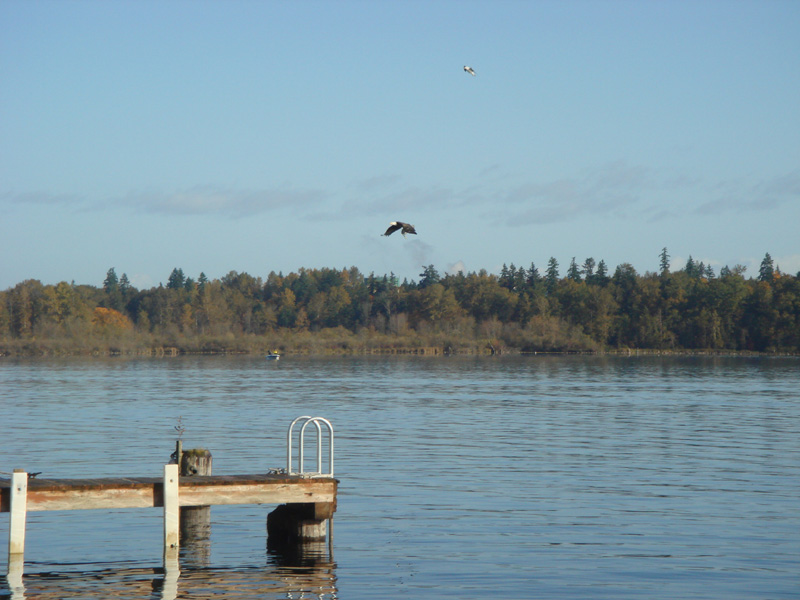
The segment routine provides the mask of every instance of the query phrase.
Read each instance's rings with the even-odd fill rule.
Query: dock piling
[[[200,506],[180,506],[180,539],[182,559],[195,567],[205,567],[210,565],[211,508],[208,504]],[[180,463],[180,475],[182,479],[198,476],[212,476],[212,454],[206,449],[196,448],[183,451]]]
[[[164,468],[163,495],[164,527],[164,544],[165,552],[169,549],[179,547],[179,472],[177,464],[166,464]]]
[[[14,469],[11,480],[10,495],[9,501],[10,509],[10,519],[8,551],[9,555],[15,555],[24,556],[25,536],[27,508],[27,498],[28,474],[22,469]]]

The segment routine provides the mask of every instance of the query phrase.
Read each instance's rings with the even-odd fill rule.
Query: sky
[[[424,266],[433,265],[439,273],[500,271],[504,264],[544,269],[552,256],[564,275],[571,261],[604,260],[612,273],[618,264],[629,263],[641,274],[658,271],[661,249],[667,248],[672,270],[683,268],[690,257],[715,269],[742,264],[753,277],[767,252],[783,272],[800,272],[800,3],[795,0],[372,1],[0,0],[0,291],[29,279],[101,286],[110,267],[142,290],[165,283],[175,267],[190,277],[220,278],[233,271],[259,277],[314,268],[357,268],[362,272],[418,280]],[[395,219],[415,225],[418,236],[381,235]]]

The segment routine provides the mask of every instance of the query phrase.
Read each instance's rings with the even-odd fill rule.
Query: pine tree
[[[669,274],[670,263],[669,261],[670,257],[667,251],[667,247],[664,247],[660,255],[660,275],[663,276]]]
[[[441,278],[438,272],[432,264],[422,268],[425,270],[419,275],[421,279],[418,285],[418,289],[422,289],[428,286],[439,282]]]
[[[575,257],[572,257],[568,270],[567,275],[568,279],[577,282],[581,282],[581,274],[576,262]]]
[[[114,310],[121,310],[123,302],[122,292],[120,288],[119,281],[114,268],[108,270],[106,278],[104,281],[104,287],[107,297],[107,305]]]
[[[543,279],[539,273],[538,269],[532,261],[530,267],[526,273],[526,284],[534,291]]]
[[[606,285],[610,280],[608,276],[608,269],[604,260],[601,260],[598,264],[596,273],[592,282],[602,287]]]
[[[594,275],[595,264],[596,265],[595,261],[592,257],[588,257],[584,262],[582,269],[584,279],[589,283]]]
[[[699,276],[697,266],[691,255],[690,255],[688,259],[684,270],[689,277],[695,278]]]
[[[559,279],[559,262],[553,257],[551,257],[548,262],[545,278],[545,283],[548,294],[554,293]]]
[[[513,272],[510,271],[507,265],[503,263],[501,270],[499,279],[500,285],[508,289],[512,289],[513,283]]]
[[[775,272],[773,260],[768,252],[760,264],[758,280],[764,282],[764,281],[769,282],[773,281]]]
[[[130,282],[126,273],[123,273],[121,277],[119,282],[119,286],[123,296],[127,296],[131,292],[132,288]]]
[[[175,268],[170,275],[168,281],[167,288],[172,289],[180,289],[184,287],[185,279],[183,271],[179,268]]]
[[[108,293],[116,292],[118,289],[119,281],[114,268],[112,267],[107,271],[107,275],[104,281],[104,290]]]

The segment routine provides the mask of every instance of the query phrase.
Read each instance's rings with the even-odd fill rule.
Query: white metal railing
[[[291,475],[298,475],[306,477],[333,477],[334,469],[334,436],[333,427],[329,420],[322,417],[313,417],[305,415],[297,418],[290,424],[287,434],[287,465],[286,474]],[[304,468],[304,452],[305,442],[304,438],[306,427],[313,423],[317,433],[316,445],[317,455],[317,470],[306,472]],[[322,472],[322,455],[323,429],[321,424],[325,425],[328,433],[328,472]],[[293,454],[292,447],[294,426],[300,422],[302,422],[299,432],[297,471],[293,470]]]

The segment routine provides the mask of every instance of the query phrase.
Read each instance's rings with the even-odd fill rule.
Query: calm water
[[[544,357],[521,358],[291,358],[272,363],[256,358],[211,357],[139,360],[0,360],[0,472],[22,468],[45,477],[159,476],[174,447],[179,416],[185,447],[204,446],[214,453],[214,474],[257,473],[286,465],[285,434],[291,420],[303,414],[326,416],[336,428],[336,477],[340,479],[339,508],[334,521],[332,545],[304,564],[266,552],[266,506],[213,507],[210,548],[183,548],[178,598],[514,598],[759,599],[800,598],[800,361],[795,359]],[[26,598],[167,598],[173,593],[161,570],[161,514],[159,509],[28,513],[24,586]],[[8,514],[0,515],[0,570],[5,574]],[[0,579],[0,598],[11,594]]]

